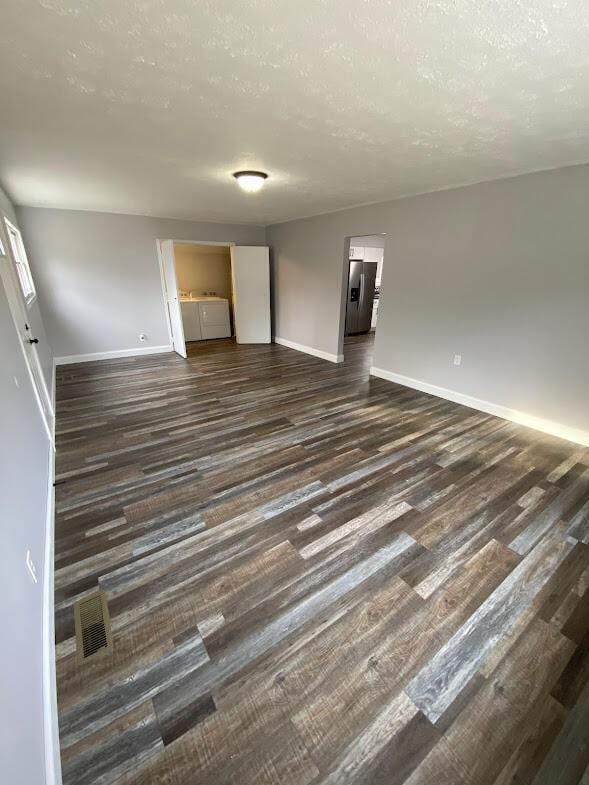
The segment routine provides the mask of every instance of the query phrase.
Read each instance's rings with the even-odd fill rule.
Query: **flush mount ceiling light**
[[[252,193],[260,190],[268,176],[266,173],[258,171],[239,171],[234,173],[234,176],[240,186],[244,191]]]

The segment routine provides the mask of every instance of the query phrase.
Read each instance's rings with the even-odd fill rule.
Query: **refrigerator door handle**
[[[360,290],[358,304],[358,309],[361,310],[363,306],[365,289],[365,276],[363,272],[360,275]]]

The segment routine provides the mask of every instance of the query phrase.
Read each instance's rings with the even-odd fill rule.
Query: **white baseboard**
[[[167,345],[151,346],[111,351],[65,356],[55,358],[55,364],[60,365],[119,358],[165,353],[172,351],[172,345]]]
[[[331,362],[338,363],[343,362],[344,358],[343,354],[338,355],[319,350],[309,346],[301,344],[282,338],[276,336],[272,339],[276,343],[295,350],[312,355]]]
[[[537,430],[585,446],[589,446],[589,432],[574,428],[484,400],[480,399],[452,390],[434,385],[380,368],[374,366],[369,369],[371,375],[442,398],[467,406]]]
[[[54,518],[55,510],[54,499],[55,455],[53,443],[49,443],[48,459],[49,463],[45,531],[43,600],[43,667],[42,674],[43,686],[45,763],[46,785],[61,785],[62,781],[60,753],[56,678],[54,614]],[[55,412],[55,363],[54,361],[51,390],[51,403]],[[54,419],[53,436],[53,442],[55,437],[55,421]]]

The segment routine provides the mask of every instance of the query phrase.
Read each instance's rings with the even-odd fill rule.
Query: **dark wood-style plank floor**
[[[57,664],[63,770],[66,785],[121,783],[128,785],[303,785],[318,784],[481,785],[587,783],[589,759],[589,449],[369,376],[371,338],[349,340],[344,364],[336,365],[278,346],[238,346],[228,340],[193,344],[187,362],[171,354],[58,368],[56,587]],[[107,592],[115,644],[111,655],[76,664],[73,602],[99,588]]]

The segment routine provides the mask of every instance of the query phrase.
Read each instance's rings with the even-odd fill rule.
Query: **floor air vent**
[[[104,591],[78,601],[74,604],[76,638],[77,644],[77,658],[79,662],[83,662],[90,658],[110,651],[112,647],[112,639],[109,612]]]

